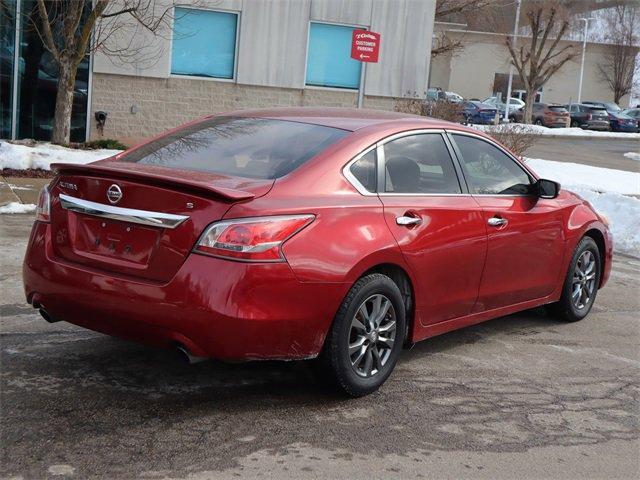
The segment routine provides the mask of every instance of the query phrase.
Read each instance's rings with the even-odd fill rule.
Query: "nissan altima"
[[[50,322],[62,320],[106,334],[182,351],[187,358],[250,359],[312,359],[347,395],[360,396],[376,391],[391,374],[403,348],[423,339],[500,316],[547,304],[561,321],[578,321],[588,314],[612,267],[612,240],[606,219],[578,196],[543,178],[489,136],[458,124],[397,113],[361,110],[295,108],[231,112],[194,121],[112,157],[86,165],[54,163],[55,178],[41,193],[23,269],[26,298]]]

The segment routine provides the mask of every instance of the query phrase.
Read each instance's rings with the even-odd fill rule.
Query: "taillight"
[[[39,196],[38,203],[36,209],[36,221],[45,222],[50,222],[50,195],[47,185],[41,189]]]
[[[592,114],[590,113],[588,114],[587,115],[587,120],[592,120]]]
[[[314,215],[284,215],[280,216],[273,216],[233,219],[216,222],[208,226],[200,238],[193,252],[215,256],[247,261],[284,261],[284,257],[281,251],[282,244],[309,224],[315,219]]]

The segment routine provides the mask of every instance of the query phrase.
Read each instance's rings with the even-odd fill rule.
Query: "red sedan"
[[[293,108],[236,112],[200,119],[108,159],[87,165],[57,164],[55,180],[42,192],[24,264],[24,283],[27,300],[49,321],[63,320],[104,333],[151,344],[179,348],[186,356],[228,359],[315,359],[345,392],[356,397],[376,390],[389,376],[404,346],[452,330],[541,305],[551,305],[559,318],[572,322],[587,316],[612,267],[612,240],[606,221],[587,202],[551,181],[539,179],[533,171],[490,137],[461,125],[396,113],[354,110]]]

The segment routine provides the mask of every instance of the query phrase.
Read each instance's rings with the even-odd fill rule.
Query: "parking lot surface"
[[[640,259],[617,256],[609,285],[599,293],[593,312],[584,321],[566,325],[547,317],[542,309],[502,318],[425,341],[403,354],[395,373],[377,394],[354,400],[344,399],[316,382],[308,365],[300,362],[228,364],[210,361],[191,366],[182,365],[171,352],[145,347],[93,333],[65,323],[47,324],[23,301],[20,267],[32,220],[28,215],[0,216],[0,331],[1,335],[0,414],[1,478],[144,478],[148,479],[263,478],[536,478],[637,478],[640,471],[639,379],[640,365]]]
[[[559,161],[578,163],[594,166],[634,172],[640,172],[640,162],[624,156],[627,152],[640,152],[640,139],[592,139],[588,140],[579,138],[560,138],[540,137],[534,145],[524,154],[528,157]]]

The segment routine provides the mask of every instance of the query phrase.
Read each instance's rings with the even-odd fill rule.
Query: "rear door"
[[[454,143],[469,190],[481,208],[488,237],[488,249],[475,312],[489,310],[543,297],[551,293],[557,285],[564,251],[564,234],[562,213],[555,199],[541,199],[532,194],[534,179],[504,150],[488,140],[471,134],[454,133],[449,136]]]
[[[468,194],[460,183],[447,141],[442,133],[430,131],[402,133],[389,139],[377,148],[380,167],[379,195],[384,206],[385,219],[416,279],[416,301],[417,317],[423,325],[430,324],[469,314],[476,300],[486,251],[486,231],[481,210],[473,197]]]

